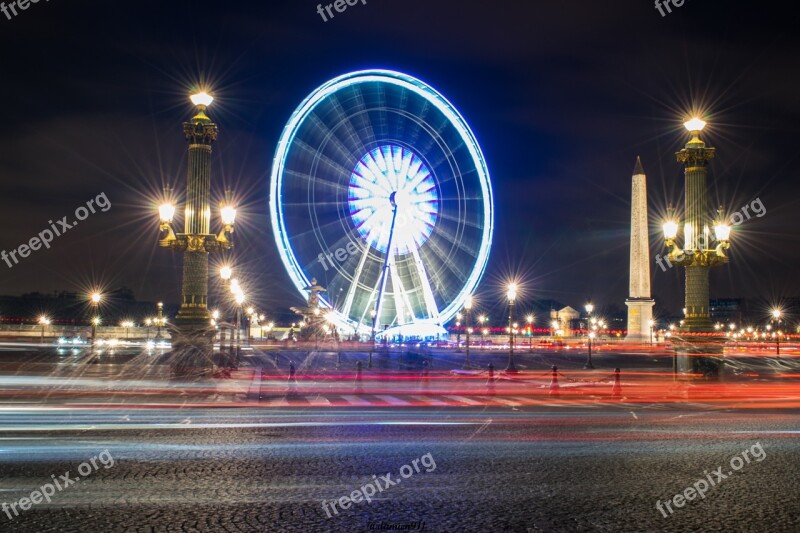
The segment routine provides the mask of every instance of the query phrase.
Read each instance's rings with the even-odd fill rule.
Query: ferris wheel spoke
[[[320,163],[326,166],[332,173],[344,175],[348,175],[352,172],[344,164],[345,158],[339,161],[324,153],[320,153],[319,149],[312,146],[302,139],[295,139],[296,146],[294,149],[315,159]],[[330,172],[320,172],[318,168],[314,176],[306,172],[295,170],[290,168],[285,170],[286,175],[291,174],[302,177],[310,181],[318,180],[322,176],[326,176]],[[346,153],[344,146],[341,152]],[[325,180],[331,182],[334,180]]]
[[[455,276],[462,283],[467,281],[468,277],[458,266],[460,262],[456,260],[451,254],[449,254],[442,248],[437,239],[432,239],[428,241],[426,250],[429,250],[438,260],[439,264],[450,272],[449,276]],[[441,273],[438,277],[439,278],[445,277]]]
[[[347,134],[343,136],[352,143],[357,143],[357,146],[351,146],[349,152],[353,155],[367,153],[367,146],[373,142],[375,138],[375,134],[371,124],[367,121],[363,121],[363,128],[358,128],[353,122],[354,118],[362,115],[366,109],[366,105],[363,98],[363,92],[357,87],[353,87],[352,96],[356,100],[357,104],[346,108],[341,102],[339,98],[335,95],[331,98],[332,106],[336,111],[339,118],[337,124],[341,125],[341,129]],[[365,131],[366,135],[360,134]]]

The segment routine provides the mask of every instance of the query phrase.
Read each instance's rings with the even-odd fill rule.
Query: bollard
[[[361,361],[358,361],[356,366],[357,370],[355,381],[355,390],[359,393],[363,391],[362,384],[362,368],[363,366]]]
[[[488,372],[487,387],[489,395],[494,396],[496,392],[495,385],[494,366],[491,362],[488,366]]]
[[[622,394],[621,384],[620,377],[620,368],[615,368],[614,373],[614,383],[612,387],[612,396],[615,398],[621,398]]]
[[[288,395],[294,395],[297,391],[296,368],[293,361],[290,361],[289,373],[288,382]]]
[[[558,380],[558,370],[557,366],[553,365],[551,369],[552,371],[552,375],[551,382],[549,388],[549,395],[556,397],[560,396],[560,386]]]

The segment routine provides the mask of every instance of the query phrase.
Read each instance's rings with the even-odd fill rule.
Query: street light
[[[224,265],[219,269],[219,273],[222,280],[224,289],[232,289],[233,284],[232,280],[233,270],[229,265]],[[226,313],[223,312],[221,316],[220,324],[220,352],[222,358],[225,348],[226,329],[225,328]],[[230,350],[231,358],[233,352],[234,334],[231,330]],[[227,303],[223,309],[227,309],[229,307],[228,300],[224,298],[223,301]]]
[[[372,368],[373,354],[375,348],[376,336],[375,330],[377,317],[377,313],[375,309],[370,309],[371,323],[371,331],[370,350],[368,358],[368,368],[371,369]]]
[[[132,321],[124,321],[120,324],[126,331],[126,339],[129,339],[129,329],[135,325]]]
[[[461,320],[463,319],[463,315],[460,311],[456,315],[457,322],[456,320],[457,337],[456,350],[456,351],[460,351],[460,346],[461,324]]]
[[[772,312],[773,318],[776,322],[777,327],[780,328],[780,323],[782,315],[782,311],[776,308]],[[778,330],[776,336],[776,356],[779,357],[780,355],[780,342],[781,332],[782,331]]]
[[[208,308],[208,274],[209,254],[232,249],[232,235],[236,214],[230,190],[226,190],[224,199],[220,206],[221,231],[217,234],[211,231],[211,159],[212,147],[218,136],[218,126],[205,114],[214,99],[206,92],[199,92],[189,97],[196,108],[194,116],[183,124],[183,130],[188,146],[187,192],[182,210],[184,214],[183,231],[177,234],[171,225],[177,208],[166,190],[164,201],[158,211],[161,219],[159,245],[182,255],[183,259],[181,295],[181,305],[175,321],[180,338],[192,349],[181,351],[193,359],[198,355],[209,358],[213,353],[215,331],[209,325],[210,314]],[[183,367],[184,361],[176,362],[176,367]],[[204,324],[202,330],[198,330],[198,324]],[[165,324],[159,319],[159,328]],[[186,366],[195,366],[194,361]]]
[[[587,344],[588,348],[588,355],[587,360],[584,366],[585,369],[594,369],[592,361],[592,340],[594,336],[594,332],[590,330],[587,334],[588,340]],[[591,315],[594,309],[594,305],[590,302],[585,305],[585,309],[587,312],[587,326],[592,320]]]
[[[472,295],[467,295],[464,305],[465,315],[466,337],[466,353],[464,365],[464,369],[470,368],[470,319],[473,302]]]
[[[516,283],[512,283],[508,285],[506,294],[509,305],[509,316],[508,320],[509,334],[509,361],[505,372],[517,372],[514,362],[514,348],[513,327],[514,307],[517,296],[518,287]]]
[[[157,307],[157,317],[156,321],[157,329],[157,333],[154,339],[157,341],[162,339],[161,329],[165,322],[163,315],[163,302],[158,302]]]
[[[247,345],[249,346],[251,345],[252,323],[254,319],[254,315],[256,314],[255,310],[252,306],[247,309]],[[257,315],[256,317],[255,316],[257,322]]]
[[[42,327],[41,332],[40,343],[44,344],[44,335],[46,326],[47,326],[51,323],[50,319],[47,316],[44,315],[40,316],[38,321],[39,323]]]
[[[93,313],[93,317],[91,321],[92,325],[91,340],[91,345],[92,349],[94,348],[96,336],[96,328],[99,323],[99,319],[97,315],[98,308],[103,296],[100,292],[95,292],[90,295],[90,300],[92,307]]]
[[[532,314],[528,314],[526,318],[526,320],[529,326],[529,351],[532,352],[532,345],[533,327],[535,320],[535,316]]]
[[[95,343],[96,331],[97,327],[101,322],[100,318],[96,316],[94,317],[93,317],[91,321],[92,327],[92,336],[91,347],[92,351],[93,351]]]
[[[237,369],[240,357],[241,317],[242,306],[245,300],[245,294],[240,290],[234,293],[234,298],[237,305],[236,308],[236,353],[235,366]]]

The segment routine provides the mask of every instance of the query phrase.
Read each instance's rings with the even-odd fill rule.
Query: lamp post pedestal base
[[[724,352],[724,339],[706,336],[708,333],[699,335],[688,332],[682,332],[671,337],[671,341],[674,352],[673,357],[673,369],[676,379],[684,378],[699,377],[709,380],[723,380],[725,367]]]
[[[213,352],[214,340],[217,330],[206,321],[203,323],[179,322],[175,325],[171,327],[172,347],[167,360],[170,365],[173,378],[186,380],[208,377],[213,371]]]

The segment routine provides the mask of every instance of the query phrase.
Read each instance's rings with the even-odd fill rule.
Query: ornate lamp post
[[[652,347],[653,343],[653,335],[655,322],[651,318],[648,322],[650,339],[650,344]],[[719,325],[715,325],[715,329],[719,329]]]
[[[707,169],[709,161],[715,157],[715,149],[706,146],[699,136],[706,123],[696,117],[684,124],[692,137],[683,149],[676,154],[677,160],[685,166],[685,214],[683,247],[678,246],[676,240],[680,223],[671,212],[670,217],[663,225],[666,246],[670,249],[667,259],[670,263],[685,267],[686,272],[685,285],[685,300],[686,318],[682,329],[686,332],[711,332],[712,328],[709,311],[709,268],[725,265],[729,261],[725,253],[729,246],[731,227],[725,223],[721,208],[714,224],[715,237],[718,243],[713,249],[709,247],[710,234],[707,215]]]
[[[594,369],[592,361],[592,342],[594,335],[594,327],[592,323],[592,313],[594,309],[593,305],[590,300],[585,306],[585,309],[587,313],[587,330],[588,328],[587,336],[588,340],[587,344],[588,348],[588,355],[587,360],[584,366],[585,369]]]
[[[730,246],[731,227],[725,223],[722,208],[718,210],[717,219],[712,223],[717,246],[710,245],[711,236],[707,207],[707,175],[709,161],[715,157],[715,149],[707,146],[699,137],[706,123],[697,117],[683,124],[692,136],[683,150],[676,153],[677,161],[684,165],[685,183],[685,219],[683,227],[683,247],[679,246],[676,241],[679,227],[679,222],[670,209],[669,217],[663,226],[666,245],[669,249],[667,262],[685,267],[685,318],[680,327],[684,334],[704,333],[713,332],[709,304],[709,270],[728,263],[726,251]],[[713,341],[697,338],[687,339],[682,336],[678,338],[678,346],[688,370],[712,376],[717,375],[720,369],[718,360],[696,355],[700,353],[721,353],[721,346]],[[674,364],[676,375],[678,355],[676,351]]]
[[[213,98],[205,92],[190,96],[196,108],[196,115],[183,125],[184,134],[189,143],[189,157],[185,211],[184,232],[176,234],[170,225],[176,209],[168,197],[160,209],[162,239],[158,242],[162,246],[183,254],[182,298],[181,307],[175,321],[179,334],[173,343],[173,350],[181,356],[183,366],[200,367],[204,371],[211,366],[215,328],[211,327],[208,306],[208,269],[209,253],[232,248],[231,239],[236,213],[228,190],[221,206],[222,231],[217,235],[210,233],[211,208],[210,203],[211,175],[210,170],[211,148],[218,135],[218,128],[205,113]]]
[[[515,282],[508,285],[506,294],[509,304],[509,316],[508,320],[509,342],[509,361],[505,372],[517,372],[514,362],[514,348],[513,327],[514,309],[518,286]]]

